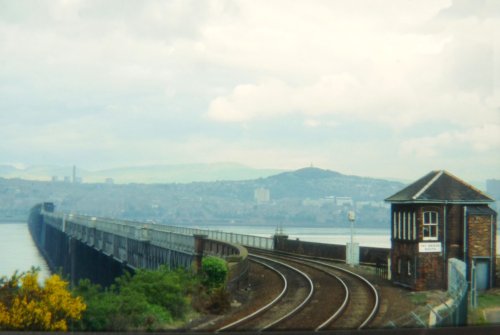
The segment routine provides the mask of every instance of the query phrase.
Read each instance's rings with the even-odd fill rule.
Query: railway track
[[[314,286],[310,277],[299,269],[278,260],[274,260],[267,257],[251,254],[251,261],[255,262],[264,266],[277,274],[282,278],[283,284],[283,291],[269,303],[255,311],[237,320],[223,326],[216,330],[218,332],[226,330],[257,330],[262,331],[271,328],[294,315],[308,303],[314,292]]]
[[[326,262],[314,260],[297,256],[281,255],[256,249],[250,249],[252,261],[260,263],[280,275],[284,283],[282,292],[269,303],[255,311],[219,328],[217,331],[234,330],[311,330],[360,329],[366,327],[374,318],[378,309],[379,301],[377,290],[365,278],[346,269]],[[309,281],[309,293],[305,295],[305,289]]]

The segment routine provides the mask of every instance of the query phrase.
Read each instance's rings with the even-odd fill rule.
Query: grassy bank
[[[484,325],[488,324],[488,323],[485,317],[485,311],[489,309],[500,308],[500,288],[495,288],[478,294],[478,306],[474,309],[469,306],[468,319],[468,325]]]

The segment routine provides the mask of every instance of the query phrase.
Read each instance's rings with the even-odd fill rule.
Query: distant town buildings
[[[336,205],[339,206],[352,206],[354,205],[353,200],[351,197],[346,197],[340,196],[335,198],[336,200]]]
[[[269,189],[260,187],[254,190],[254,199],[255,199],[257,203],[265,203],[270,201],[270,191]]]
[[[62,181],[65,183],[70,183],[79,184],[83,183],[83,179],[82,177],[78,177],[76,173],[76,166],[73,166],[72,171],[72,176],[66,176],[62,177],[61,181]],[[54,182],[58,182],[60,181],[59,176],[55,175],[51,177],[51,181]]]
[[[111,185],[114,184],[114,179],[109,177],[107,178],[105,178],[105,184]]]
[[[390,205],[382,201],[356,201],[355,204],[356,209],[361,209],[365,207],[380,208],[390,208]]]
[[[320,207],[327,204],[331,204],[331,205],[335,204],[335,200],[334,197],[324,197],[326,198],[314,199],[308,199],[310,198],[304,199],[301,204],[305,206]]]
[[[326,205],[330,205],[338,207],[353,207],[359,210],[365,208],[382,208],[386,209],[391,208],[389,204],[383,201],[355,201],[352,197],[342,196],[337,197],[333,196],[328,196],[318,199],[311,199],[307,198],[302,201],[302,205],[305,206],[320,207]]]

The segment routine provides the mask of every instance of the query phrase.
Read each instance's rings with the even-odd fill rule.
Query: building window
[[[398,238],[401,239],[401,212],[398,212]]]
[[[411,262],[412,261],[408,260],[407,265],[407,272],[408,276],[411,276]]]
[[[393,214],[393,238],[395,239],[397,236],[397,215],[395,211]]]
[[[423,240],[437,240],[438,238],[438,212],[434,211],[427,211],[423,213]]]
[[[408,225],[408,239],[411,240],[413,239],[412,234],[412,223],[413,225],[412,219],[411,212],[408,212],[407,215],[408,215],[407,219]]]
[[[406,239],[406,212],[403,212],[403,220],[402,225],[403,229],[402,236],[403,234],[403,239]]]
[[[413,238],[414,240],[418,239],[416,229],[417,224],[416,219],[416,214],[417,213],[413,212]]]
[[[402,273],[401,272],[401,258],[398,258],[398,262],[397,269],[398,274]]]

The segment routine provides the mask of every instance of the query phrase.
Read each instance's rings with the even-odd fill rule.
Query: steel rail
[[[359,279],[367,285],[370,289],[375,299],[374,306],[371,311],[368,317],[364,321],[357,329],[361,329],[367,325],[374,317],[378,310],[379,306],[379,301],[380,301],[377,289],[365,278],[362,276],[346,269],[330,264],[324,262],[293,256],[288,256],[288,257],[297,259],[306,260],[313,263],[318,264],[343,272],[347,273]]]
[[[256,311],[242,318],[235,321],[216,330],[215,332],[219,332],[228,329],[237,325],[243,323],[248,320],[267,310],[277,303],[282,297],[286,292],[288,287],[288,283],[286,277],[277,269],[268,264],[254,259],[249,259],[254,262],[262,265],[268,268],[278,274],[282,279],[284,283],[284,287],[278,296],[269,303],[264,306]]]
[[[361,329],[365,327],[368,323],[372,321],[379,308],[380,300],[379,295],[377,290],[367,279],[360,275],[346,269],[327,263],[320,261],[315,260],[310,257],[302,257],[293,255],[289,253],[282,253],[279,255],[277,255],[272,252],[265,250],[259,250],[258,252],[272,255],[278,257],[300,260],[310,262],[343,272],[355,277],[362,281],[367,286],[368,286],[375,300],[373,308],[368,316],[361,324],[357,329]],[[320,330],[329,324],[325,322],[323,327],[323,324],[316,328],[315,330]],[[331,322],[336,318],[331,318]]]
[[[277,260],[249,253],[252,258],[256,258],[269,262],[278,264],[289,269],[305,278],[309,282],[310,289],[309,293],[305,299],[291,311],[281,317],[258,329],[258,331],[263,331],[292,316],[307,304],[311,298],[314,292],[314,284],[309,276],[300,270],[290,265]],[[256,311],[244,317],[216,330],[216,332],[223,331],[243,323],[257,316],[277,304],[285,293],[289,285],[286,284],[280,295],[267,305]],[[285,281],[287,283],[286,279],[281,272],[265,262],[261,262],[255,259],[251,260],[267,267],[280,274]]]
[[[324,269],[324,267],[312,266],[304,261],[306,259],[294,260],[303,265],[311,267],[328,275],[336,279],[341,284],[344,289],[345,295],[344,299],[341,305],[331,316],[313,330],[318,331],[326,327],[342,313],[343,313],[349,301],[350,297],[349,289],[345,282],[341,278],[334,274]],[[287,257],[282,255],[278,256],[273,254],[274,257],[278,257],[282,258],[287,259]],[[265,252],[263,253],[269,254],[269,252]]]
[[[307,274],[300,270],[290,265],[276,260],[261,256],[258,256],[254,254],[249,254],[255,257],[277,263],[281,265],[289,268],[305,277],[309,283],[310,287],[310,291],[307,297],[296,307],[290,312],[278,319],[268,324],[259,330],[261,331],[265,330],[292,316],[307,304],[311,298],[314,292],[314,285],[311,279]]]
[[[343,313],[349,301],[350,297],[349,289],[348,288],[344,281],[339,277],[331,273],[326,272],[323,268],[320,270],[324,271],[335,278],[341,283],[344,288],[346,294],[344,300],[342,304],[337,310],[334,314],[317,327],[316,326],[315,331],[318,331],[326,327],[342,313]],[[321,268],[316,268],[319,269]]]

